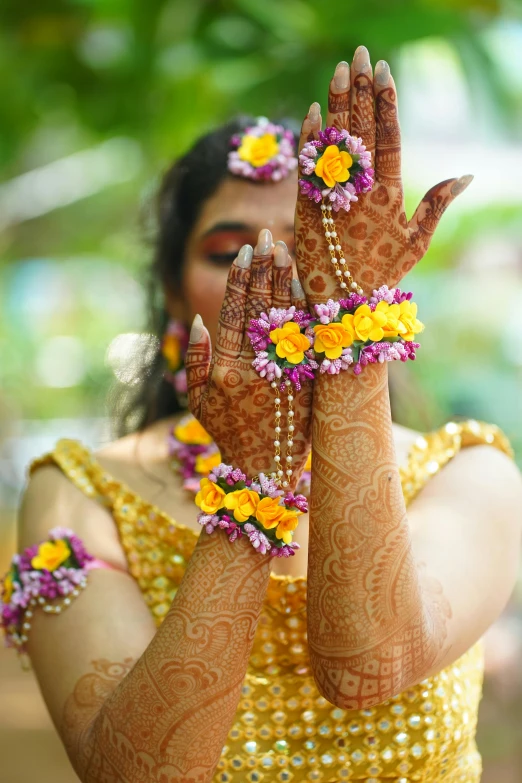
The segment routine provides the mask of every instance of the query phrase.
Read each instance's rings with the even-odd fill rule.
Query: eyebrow
[[[254,230],[253,226],[242,222],[229,222],[225,221],[223,222],[219,222],[210,227],[203,235],[203,239],[216,233],[229,231],[246,232],[253,232]]]
[[[208,229],[202,236],[203,239],[214,234],[222,232],[238,232],[245,233],[256,232],[256,229],[250,224],[242,222],[223,221],[215,224]],[[287,231],[293,231],[294,227],[293,224],[287,226]]]

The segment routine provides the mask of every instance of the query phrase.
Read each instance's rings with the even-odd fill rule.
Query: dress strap
[[[52,451],[33,461],[29,467],[29,476],[45,465],[56,465],[73,484],[84,494],[112,510],[116,499],[117,493],[121,488],[121,484],[113,479],[110,474],[106,473],[89,450],[79,442],[71,439],[60,439]]]

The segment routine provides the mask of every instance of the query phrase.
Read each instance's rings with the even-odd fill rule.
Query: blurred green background
[[[15,510],[28,461],[51,446],[59,436],[79,437],[93,447],[111,436],[106,392],[122,379],[118,334],[139,335],[145,324],[145,300],[142,284],[155,228],[150,205],[161,171],[202,132],[238,111],[301,119],[312,100],[323,100],[332,70],[340,59],[350,60],[357,45],[366,43],[374,61],[387,58],[398,83],[404,142],[404,171],[409,215],[428,187],[447,177],[474,172],[476,180],[445,216],[427,257],[409,279],[428,327],[408,392],[399,398],[398,415],[402,423],[425,430],[457,414],[496,422],[506,431],[522,460],[522,309],[519,304],[522,291],[522,7],[518,1],[471,0],[219,0],[2,0],[0,7],[0,539],[0,567],[5,567],[14,545]],[[485,783],[519,783],[522,778],[522,629],[520,604],[515,600],[490,634],[486,694],[481,717],[480,745],[486,759]],[[0,654],[7,704],[0,717],[2,780],[13,783],[52,778],[57,783],[75,780],[51,729],[31,675],[21,675],[13,655]]]

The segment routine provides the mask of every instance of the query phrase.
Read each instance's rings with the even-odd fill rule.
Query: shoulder
[[[47,538],[49,530],[55,527],[63,527],[71,529],[82,539],[88,551],[118,568],[126,569],[126,563],[110,508],[96,490],[90,465],[91,453],[80,444],[70,441],[60,441],[52,452],[44,459],[35,461],[21,499],[18,517],[18,544],[21,549],[35,544]]]

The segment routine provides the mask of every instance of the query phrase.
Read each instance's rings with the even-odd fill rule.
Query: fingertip
[[[274,248],[274,265],[277,267],[284,267],[289,265],[289,260],[288,247],[284,241],[276,241]]]
[[[271,233],[269,229],[263,229],[259,232],[258,239],[253,253],[257,256],[265,256],[269,254],[272,248],[273,241]]]
[[[196,314],[192,323],[190,331],[189,339],[189,343],[194,344],[199,343],[203,335],[205,329],[202,318],[199,314]]]
[[[253,256],[253,249],[251,245],[246,244],[241,247],[236,260],[237,266],[244,269],[249,268],[251,264]]]
[[[469,174],[461,177],[454,182],[451,188],[452,195],[456,196],[460,194],[470,185],[474,178],[474,175]]]

